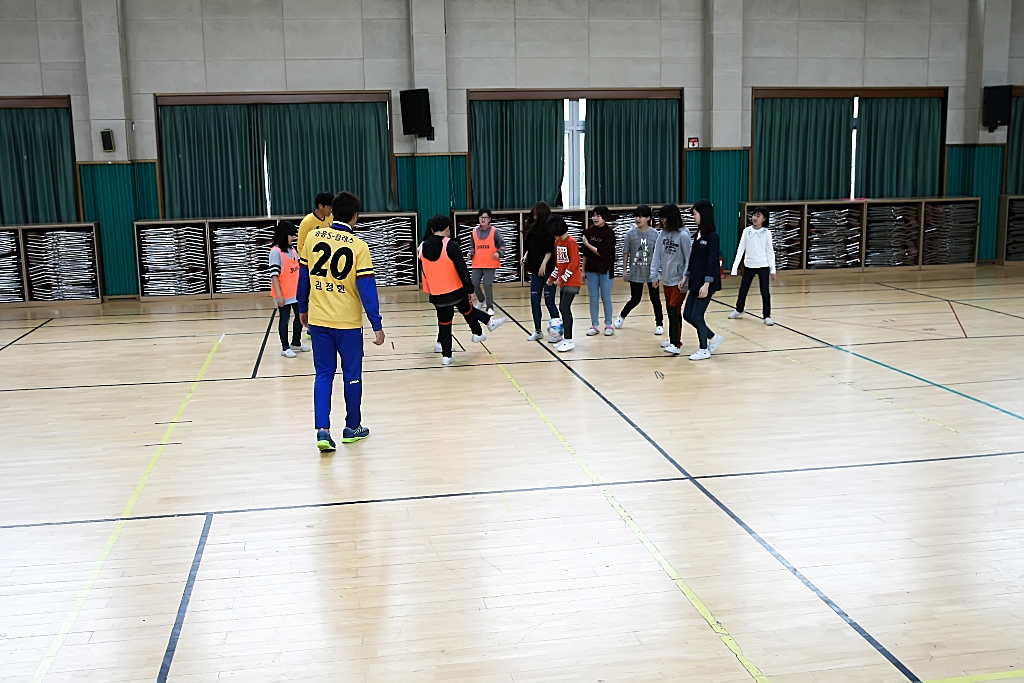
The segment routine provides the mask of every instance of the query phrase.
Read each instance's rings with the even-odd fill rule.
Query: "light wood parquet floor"
[[[576,299],[577,350],[563,355],[525,339],[531,326],[528,289],[501,285],[496,296],[511,320],[478,346],[458,319],[456,364],[444,369],[433,350],[434,311],[418,291],[381,290],[387,343],[366,348],[363,413],[371,438],[321,457],[312,438],[312,354],[281,358],[268,297],[0,310],[0,681],[322,681],[395,682],[686,681],[737,683],[1024,681],[1024,268],[983,268],[783,276],[773,286],[775,328],[750,315],[729,321],[738,278],[729,278],[707,318],[726,341],[712,360],[696,363],[662,353],[646,300],[614,337],[587,337],[587,296]],[[684,353],[697,348],[694,332],[685,328]],[[339,380],[334,422],[343,422]],[[755,287],[747,311],[761,310]],[[615,306],[628,298],[617,282]]]

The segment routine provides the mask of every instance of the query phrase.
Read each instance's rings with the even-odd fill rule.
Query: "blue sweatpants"
[[[337,371],[337,358],[341,356],[343,377],[345,385],[344,393],[346,408],[346,427],[355,429],[361,425],[361,399],[362,391],[361,378],[363,351],[363,329],[336,329],[313,325],[308,325],[313,348],[313,356],[316,373],[314,392],[315,425],[317,429],[329,429],[334,377]]]

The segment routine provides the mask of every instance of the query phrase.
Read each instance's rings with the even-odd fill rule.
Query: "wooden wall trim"
[[[777,98],[850,98],[854,97],[869,98],[892,97],[930,97],[941,98],[946,96],[948,88],[944,87],[845,87],[841,88],[794,87],[790,88],[752,88],[752,99]]]
[[[245,93],[205,93],[183,94],[154,94],[156,106],[248,104],[284,104],[307,103],[364,102],[381,102],[390,103],[391,94],[389,90],[380,91],[353,91],[307,92]]]
[[[582,99],[682,99],[683,88],[660,88],[638,89],[618,88],[614,89],[499,89],[467,90],[468,101],[519,100]]]
[[[70,95],[64,96],[41,96],[7,97],[0,97],[0,108],[71,108],[71,102]]]

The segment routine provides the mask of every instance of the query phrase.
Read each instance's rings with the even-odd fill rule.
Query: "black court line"
[[[254,366],[252,374],[250,379],[256,379],[258,371],[265,349],[273,323],[278,311],[274,309],[271,314],[260,350]]]
[[[24,338],[53,320],[52,317],[29,330],[1,347],[0,346],[0,351],[1,351],[7,348]]]
[[[955,299],[951,299],[897,287],[884,283],[878,283],[876,284],[916,295],[950,303],[956,303],[965,305],[976,309],[994,313],[1018,319],[1024,320],[1024,316],[1022,316],[980,306],[970,303],[970,301],[989,300],[997,300],[996,298],[990,299],[973,299],[967,300]],[[1012,297],[1016,299],[1021,297]]]
[[[174,656],[186,614],[213,520],[213,513],[207,513],[204,525],[186,583],[175,620],[157,678],[157,683],[166,683],[169,672]]]
[[[624,486],[730,478],[737,478],[880,467],[995,458],[1005,456],[1024,455],[1024,451],[1005,451],[1000,452],[864,463],[857,463],[823,466],[701,475],[689,475],[638,480],[629,480],[519,488],[402,496],[288,505],[157,514],[126,517],[113,517],[0,525],[0,530],[70,526],[128,521],[147,521],[196,517],[207,515],[247,514],[355,506],[373,504],[435,500],[481,496],[504,495],[597,488],[607,486]]]
[[[699,481],[695,478],[676,460],[636,423],[586,379],[567,363],[561,364],[628,424],[702,493],[801,582],[909,680],[915,683],[921,683],[921,679],[917,676],[855,620],[840,607],[760,535]],[[526,332],[526,328],[509,314],[510,319]],[[549,353],[554,354],[549,348]]]

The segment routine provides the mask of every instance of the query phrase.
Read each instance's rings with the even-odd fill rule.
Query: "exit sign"
[[[688,148],[697,148],[699,145],[699,137],[689,137],[688,140]]]

